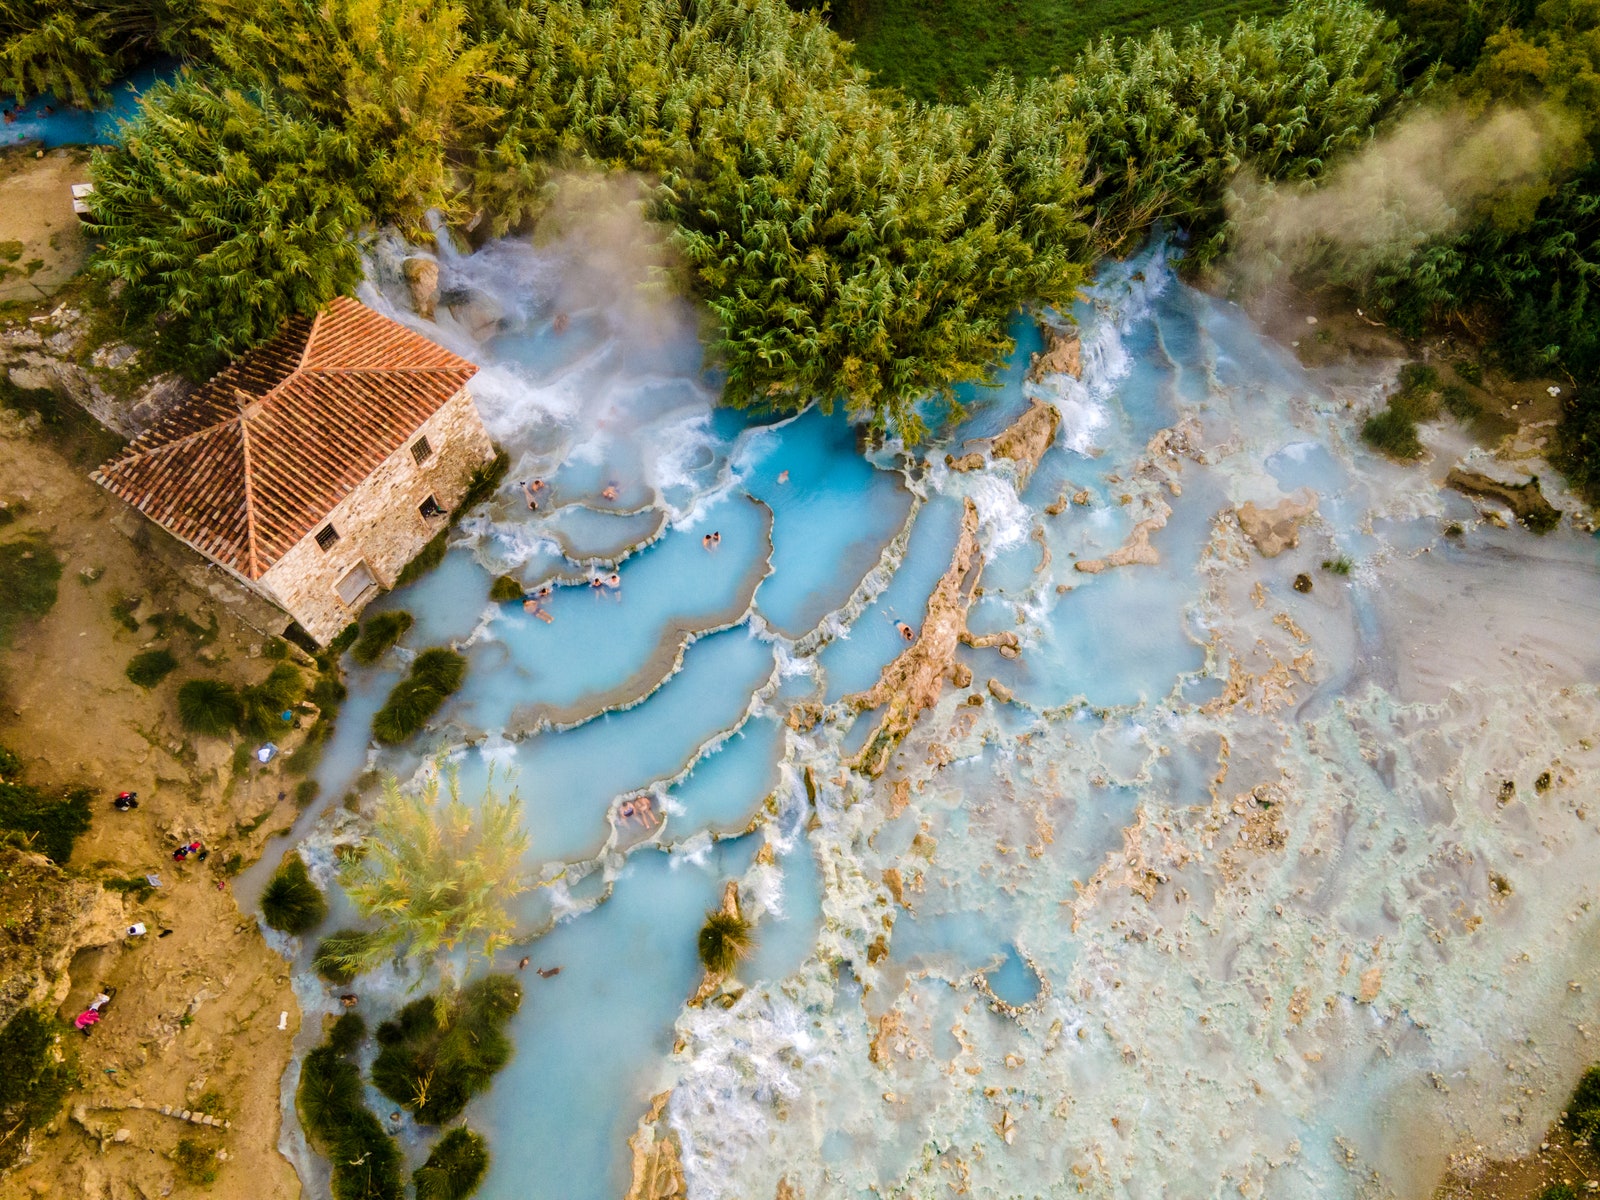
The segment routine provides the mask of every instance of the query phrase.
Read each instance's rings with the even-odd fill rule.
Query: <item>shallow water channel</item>
[[[441,263],[446,295],[477,293],[498,315],[475,339],[447,311],[424,329],[482,365],[474,394],[514,467],[501,493],[464,521],[442,568],[379,603],[412,611],[418,624],[385,662],[351,672],[351,699],[321,773],[325,806],[302,821],[303,851],[323,881],[352,817],[338,802],[369,767],[410,779],[441,754],[474,796],[491,770],[520,789],[534,845],[525,953],[560,976],[527,978],[513,1061],[466,1114],[495,1155],[483,1197],[600,1200],[626,1191],[629,1135],[659,1092],[695,1197],[770,1197],[783,1177],[810,1196],[973,1194],[1418,1196],[1457,1143],[1520,1150],[1556,1112],[1586,1053],[1577,1026],[1600,1015],[1593,897],[1599,854],[1600,543],[1564,528],[1544,538],[1497,527],[1435,481],[1468,447],[1456,429],[1429,429],[1430,463],[1404,468],[1372,458],[1354,436],[1381,373],[1308,374],[1232,307],[1177,283],[1160,246],[1106,272],[1079,307],[1085,377],[1023,378],[1039,332],[1019,317],[1015,359],[938,447],[864,449],[838,414],[768,423],[715,409],[690,310],[572,302],[585,266],[561,250],[506,241]],[[971,630],[1016,632],[1020,656],[963,647],[972,686],[947,688],[876,781],[844,766],[876,721],[839,704],[806,733],[784,724],[796,702],[833,703],[874,683],[951,561],[966,499],[977,504],[984,569]],[[415,747],[377,754],[365,725],[412,652],[449,642],[470,657],[468,682]],[[727,879],[737,879],[758,941],[732,1006],[684,1007],[699,981],[694,936]],[[943,457],[1008,426],[1037,397],[1059,408],[1062,432],[1024,489],[1007,463],[956,474]],[[1265,560],[1242,538],[1231,508],[1304,488],[1319,499],[1295,549]],[[556,586],[546,623],[485,598],[498,573]],[[1162,508],[1171,513],[1149,539],[1160,561],[1082,572]],[[309,1028],[338,1002],[305,968],[309,948],[294,945]],[[387,976],[361,983],[369,1021],[417,981]],[[379,260],[368,302],[388,306],[395,272]],[[518,483],[538,476],[550,486],[539,512],[527,510]],[[1182,425],[1181,450],[1148,452],[1153,437]],[[618,815],[647,794],[660,825]],[[402,1126],[408,1153],[426,1154],[427,1137]],[[320,1187],[293,1128],[285,1143]],[[615,568],[617,594],[587,584]],[[1345,556],[1348,577],[1318,566]]]

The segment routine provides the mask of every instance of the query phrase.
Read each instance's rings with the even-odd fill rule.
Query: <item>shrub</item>
[[[489,1160],[485,1139],[479,1134],[463,1126],[450,1129],[433,1149],[424,1165],[412,1173],[417,1200],[466,1200],[478,1187],[488,1168]]]
[[[522,599],[525,593],[524,587],[520,581],[509,575],[500,575],[493,581],[489,593],[489,598],[492,602],[503,603]]]
[[[1444,408],[1459,420],[1470,421],[1481,415],[1481,406],[1473,399],[1465,386],[1453,382],[1442,389],[1441,396]]]
[[[173,1160],[180,1172],[189,1182],[203,1186],[215,1182],[218,1174],[217,1158],[214,1151],[189,1138],[180,1138],[173,1153]]]
[[[343,1014],[335,1020],[327,1035],[327,1044],[339,1054],[345,1056],[354,1053],[366,1036],[366,1022],[358,1013],[348,1012]]]
[[[311,1051],[303,1061],[296,1105],[310,1141],[328,1157],[332,1170],[331,1189],[334,1200],[403,1200],[402,1156],[397,1144],[367,1106],[359,1070],[348,1059],[350,1025],[341,1033],[338,1021],[327,1043]]]
[[[35,1009],[24,1009],[16,1013],[0,1031],[0,1104],[0,1126],[6,1133],[0,1140],[0,1170],[15,1162],[31,1130],[52,1121],[76,1081],[75,1063],[69,1048],[61,1043],[59,1025],[45,1014]]]
[[[494,457],[487,463],[475,469],[470,478],[466,490],[451,516],[452,525],[473,507],[492,496],[508,473],[510,466],[510,455],[503,449],[496,445]]]
[[[335,659],[353,644],[359,635],[360,627],[358,622],[352,621],[328,644],[327,651]]]
[[[138,654],[130,661],[125,671],[126,677],[137,686],[148,689],[154,686],[179,666],[177,660],[167,649],[157,649]]]
[[[44,854],[58,864],[65,864],[70,857],[76,839],[89,829],[92,821],[90,792],[83,788],[72,789],[63,799],[47,795],[33,787],[16,783],[0,782],[0,830],[20,832],[30,849]]]
[[[41,617],[50,611],[56,602],[62,563],[43,536],[35,534],[0,545],[0,646],[8,644],[18,625],[25,619]]]
[[[1540,1193],[1539,1200],[1578,1200],[1578,1194],[1572,1186],[1564,1183],[1556,1183],[1546,1188]]]
[[[179,689],[177,699],[180,722],[186,730],[208,736],[224,736],[236,726],[242,714],[242,706],[238,692],[232,685],[216,679],[200,678],[187,681]]]
[[[1577,1141],[1593,1146],[1596,1133],[1600,1131],[1600,1066],[1591,1066],[1583,1075],[1567,1105],[1563,1123]]]
[[[269,659],[276,660],[282,660],[287,658],[289,654],[289,643],[282,638],[271,638],[263,645],[263,655]]]
[[[753,941],[749,924],[743,917],[721,910],[709,911],[698,938],[698,951],[701,962],[708,971],[721,975],[730,974],[752,949]]]
[[[402,569],[395,581],[395,588],[404,586],[423,576],[438,566],[446,554],[450,530],[448,526],[430,539],[418,553]]]
[[[495,1073],[509,1060],[513,1048],[503,1029],[521,1005],[522,989],[510,975],[492,974],[465,987],[455,998],[423,997],[405,1006],[395,1017],[379,1026],[376,1036],[381,1048],[372,1068],[372,1081],[384,1094],[409,1109],[421,1123],[440,1124],[457,1116],[472,1096],[486,1089]]]
[[[320,783],[313,779],[302,779],[295,787],[295,802],[298,807],[303,808],[307,807],[316,800],[320,793]]]
[[[351,648],[350,654],[353,661],[360,665],[369,666],[375,663],[404,636],[414,623],[414,619],[410,613],[402,610],[379,613],[369,618],[362,624],[359,637]]]
[[[348,985],[364,968],[364,953],[377,937],[368,931],[346,927],[328,935],[319,943],[313,959],[313,965],[320,977],[329,982],[341,986]]]
[[[303,934],[322,922],[327,912],[326,902],[321,892],[311,880],[304,862],[296,853],[291,852],[269,882],[262,895],[261,904],[264,917],[270,928],[293,935]]]
[[[265,737],[286,728],[282,714],[297,705],[305,696],[305,683],[303,674],[291,663],[278,663],[261,683],[246,686],[239,693],[240,710],[237,725],[240,732],[252,737]]]
[[[21,773],[22,763],[18,756],[5,747],[0,746],[0,777],[7,778],[12,778]]]
[[[414,661],[408,676],[395,686],[383,706],[374,716],[373,732],[378,741],[391,745],[406,741],[423,727],[449,696],[459,689],[464,679],[467,665],[464,656],[446,648],[436,648],[424,652]]]
[[[1349,557],[1341,556],[1339,558],[1323,561],[1321,565],[1323,569],[1341,577],[1350,576],[1353,565]]]
[[[1417,435],[1415,420],[1406,416],[1399,410],[1392,406],[1368,418],[1363,426],[1361,435],[1364,441],[1376,449],[1392,457],[1400,459],[1416,459],[1422,455],[1423,447]]]

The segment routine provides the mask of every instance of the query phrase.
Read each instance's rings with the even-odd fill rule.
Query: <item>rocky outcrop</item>
[[[1544,497],[1536,476],[1520,484],[1504,483],[1481,473],[1454,468],[1448,474],[1445,481],[1446,485],[1471,497],[1487,499],[1504,504],[1512,511],[1517,520],[1533,531],[1543,533],[1555,528],[1560,522],[1561,512]]]
[[[721,992],[728,977],[721,972],[707,969],[698,989],[688,1002],[689,1007],[700,1007]],[[738,882],[730,879],[725,885],[721,908],[723,913],[736,919],[743,919],[739,898]]]
[[[1041,323],[1041,330],[1045,338],[1046,346],[1045,351],[1033,353],[1027,377],[1031,382],[1037,382],[1051,374],[1066,374],[1080,380],[1082,374],[1080,338],[1076,335]]]
[[[404,259],[400,267],[408,289],[414,311],[423,319],[430,320],[434,318],[439,297],[439,270],[437,262],[429,257],[418,255]]]
[[[1154,565],[1160,562],[1159,554],[1150,543],[1151,534],[1163,528],[1171,513],[1171,507],[1159,501],[1153,515],[1137,523],[1121,547],[1102,558],[1077,561],[1074,565],[1076,570],[1086,573],[1097,574],[1109,568],[1137,564]]]
[[[1051,405],[1036,398],[1018,420],[994,438],[987,441],[991,459],[1008,459],[1016,464],[1018,490],[1025,487],[1033,472],[1053,443],[1060,426],[1060,413]],[[987,463],[982,451],[970,451],[960,457],[946,456],[946,465],[952,470],[966,472],[982,469]]]
[[[0,848],[0,1026],[24,1007],[42,1006],[50,1009],[61,1003],[71,986],[68,971],[74,956],[81,950],[110,944],[123,937],[127,924],[122,897],[105,889],[98,883],[72,877],[45,857],[10,847]]]
[[[472,288],[453,289],[441,295],[440,302],[444,303],[453,319],[475,340],[482,340],[497,331],[504,316],[504,310],[496,300],[486,293]]]
[[[632,1157],[631,1179],[624,1200],[680,1200],[687,1195],[686,1184],[681,1164],[677,1134],[659,1129],[671,1092],[662,1092],[655,1097],[649,1110],[628,1142]]]
[[[1270,558],[1298,545],[1299,526],[1306,519],[1315,513],[1317,508],[1317,495],[1308,489],[1303,489],[1272,507],[1263,507],[1251,502],[1240,505],[1235,511],[1242,532],[1257,548],[1263,557]]]
[[[960,537],[950,565],[930,595],[922,627],[915,641],[885,668],[877,684],[868,691],[845,697],[840,703],[857,713],[881,707],[886,711],[851,766],[873,778],[883,774],[890,757],[923,712],[938,702],[946,679],[961,688],[971,682],[971,670],[956,659],[958,645],[999,648],[1013,658],[1019,645],[1015,633],[1008,632],[974,637],[967,629],[967,615],[981,576],[982,558],[977,541],[978,513],[973,501],[966,499]]]

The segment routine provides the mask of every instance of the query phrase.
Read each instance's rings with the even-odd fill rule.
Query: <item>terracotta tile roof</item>
[[[122,456],[102,465],[91,478],[202,552],[251,579],[257,579],[328,515],[337,503],[401,446],[477,372],[474,365],[350,298],[338,298],[314,317],[293,318],[279,335],[225,369],[176,410],[130,444]]]

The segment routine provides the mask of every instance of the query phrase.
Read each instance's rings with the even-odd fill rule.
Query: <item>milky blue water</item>
[[[175,78],[177,66],[167,62],[149,64],[132,73],[113,87],[110,105],[99,109],[83,109],[64,104],[49,92],[33,99],[19,108],[12,97],[6,97],[2,107],[16,118],[0,124],[0,147],[36,141],[46,148],[68,145],[103,145],[117,140],[119,123],[130,119],[136,114],[139,96],[155,82]]]
[[[1107,271],[1078,308],[1085,378],[1025,379],[1038,328],[1018,317],[1018,350],[990,388],[964,390],[965,418],[930,449],[864,448],[839,416],[756,421],[716,408],[692,312],[667,301],[640,308],[627,283],[567,249],[506,242],[441,261],[446,296],[501,318],[421,323],[405,312],[394,254],[375,254],[368,298],[481,363],[474,395],[514,467],[501,493],[465,519],[441,568],[380,602],[414,612],[418,624],[383,664],[360,671],[321,776],[327,796],[372,791],[369,765],[408,779],[442,758],[474,797],[491,773],[519,788],[533,841],[525,939],[496,965],[563,968],[550,980],[529,973],[513,1061],[466,1114],[495,1153],[484,1197],[599,1200],[627,1189],[629,1133],[660,1092],[695,1197],[767,1197],[784,1177],[811,1197],[882,1195],[1324,1196],[1423,1195],[1450,1148],[1479,1143],[1514,1152],[1557,1111],[1583,1054],[1576,1024],[1595,1018],[1599,827],[1583,805],[1595,782],[1600,558],[1593,538],[1498,528],[1436,481],[1470,446],[1447,424],[1425,430],[1433,460],[1408,469],[1372,459],[1355,434],[1387,375],[1379,366],[1310,374],[1233,307],[1178,284],[1160,246]],[[976,508],[983,574],[970,629],[1018,634],[1018,657],[963,646],[971,686],[947,687],[876,781],[849,767],[876,720],[839,701],[873,686],[949,565],[968,501]],[[447,642],[468,654],[469,681],[413,747],[370,751],[366,722],[411,653]],[[733,880],[757,943],[720,1000],[694,1009],[696,932]],[[1024,489],[1006,462],[958,475],[942,462],[1006,428],[1037,397],[1061,413],[1061,434]],[[1319,507],[1292,551],[1264,560],[1230,515],[1245,500],[1268,503],[1313,488]],[[337,805],[299,831],[320,870],[359,819]],[[553,589],[539,617],[486,596],[499,573]],[[1080,572],[1149,521],[1156,562]],[[404,1001],[402,979],[364,980],[373,1010]],[[802,733],[785,720],[800,701],[834,706]],[[302,974],[303,1002],[333,1010],[327,990]],[[407,1153],[420,1158],[432,1134],[404,1127]],[[535,477],[550,485],[531,511],[519,485]],[[1347,578],[1318,565],[1343,554],[1355,562]],[[1517,802],[1497,802],[1504,777],[1518,780]]]

